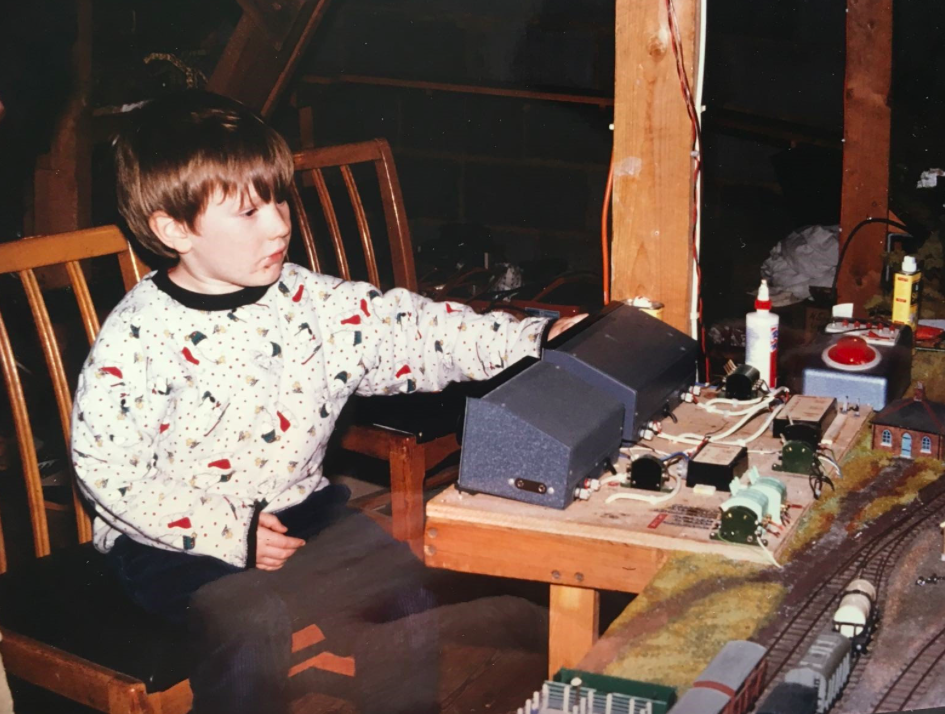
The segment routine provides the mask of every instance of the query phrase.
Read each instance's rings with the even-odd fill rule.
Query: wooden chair
[[[8,539],[16,513],[6,491],[0,507],[4,521],[0,530],[0,648],[8,673],[95,709],[107,712],[182,712],[189,708],[189,689],[178,666],[159,675],[158,694],[149,692],[144,682],[155,673],[147,660],[172,650],[183,634],[167,632],[127,602],[117,581],[112,581],[101,556],[91,547],[91,523],[74,488],[63,504],[47,500],[42,485],[35,443],[53,438],[42,418],[54,408],[40,395],[28,402],[21,374],[48,375],[65,444],[69,443],[72,393],[56,327],[51,319],[36,270],[64,265],[86,339],[90,345],[99,329],[99,318],[79,260],[109,257],[118,264],[126,291],[147,271],[116,226],[109,226],[0,244],[0,277],[19,276],[46,365],[22,356],[20,346],[33,340],[6,327],[15,318],[6,299],[0,317],[0,357],[24,480],[29,516],[16,540]],[[50,535],[50,518],[61,521],[63,517],[74,520],[73,546],[53,549]],[[34,559],[10,549],[26,540],[31,532]],[[151,651],[144,657],[137,651],[143,647]]]
[[[51,400],[20,377],[48,375],[65,446],[69,444],[74,372],[81,366],[64,359],[60,323],[52,321],[36,271],[63,265],[72,288],[56,291],[72,303],[81,323],[79,340],[90,345],[98,331],[101,312],[96,308],[79,260],[100,259],[84,264],[96,274],[95,286],[105,283],[130,289],[148,271],[115,225],[91,229],[0,244],[0,278],[10,282],[0,283],[0,358],[23,476],[23,488],[11,494],[12,479],[0,479],[0,653],[9,674],[97,710],[117,714],[184,714],[192,705],[185,653],[190,639],[183,626],[175,627],[138,609],[125,595],[119,582],[91,543],[91,522],[70,479],[65,498],[52,498],[42,485],[36,443],[49,441]],[[349,659],[320,651],[321,631],[313,624],[294,632],[291,645],[294,665],[289,678],[305,670],[318,669],[328,689],[337,678],[354,676]],[[18,287],[17,277],[32,318],[25,321],[8,298],[6,288]],[[28,323],[36,326],[35,335],[26,335],[24,329],[9,330],[7,325]],[[88,350],[84,344],[74,351],[83,359]],[[115,276],[104,273],[101,263],[109,263]],[[8,436],[2,417],[0,437]],[[108,297],[120,299],[120,289]],[[32,548],[24,547],[32,534]]]
[[[416,292],[417,282],[411,241],[398,178],[388,143],[383,138],[365,142],[306,150],[295,155],[296,183],[292,197],[299,233],[310,268],[349,279],[364,279],[384,290],[397,286]],[[426,474],[460,448],[455,435],[455,420],[444,417],[444,413],[459,414],[464,402],[463,391],[457,384],[441,393],[356,399],[355,422],[342,433],[341,447],[390,462],[391,533],[398,540],[409,542],[417,550],[422,542],[424,514],[423,490]],[[378,196],[360,191],[356,173],[360,171],[362,187],[376,178]],[[455,470],[444,470],[427,485],[444,483],[455,476]],[[315,218],[319,216],[326,238],[320,242],[316,240]],[[373,500],[363,505],[369,508],[379,505]],[[367,202],[369,195],[374,198],[373,205]],[[371,218],[376,218],[372,231]]]

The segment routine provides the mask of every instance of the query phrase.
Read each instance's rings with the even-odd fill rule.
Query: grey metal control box
[[[698,343],[678,330],[634,307],[621,303],[616,303],[578,325],[572,337],[570,331],[561,336],[567,338],[561,343],[556,339],[543,352],[542,361],[560,366],[588,384],[618,399],[624,406],[623,440],[638,441],[641,428],[652,419],[660,418],[678,405],[682,394],[695,382],[697,371]]]
[[[874,330],[865,329],[824,333],[801,351],[802,377],[799,391],[794,385],[794,390],[806,395],[836,398],[841,403],[847,402],[867,405],[878,411],[903,394],[911,379],[912,355],[912,331],[907,326]],[[862,365],[843,365],[830,360],[829,352],[843,337],[862,337],[875,359]]]
[[[480,399],[467,399],[458,487],[465,491],[487,493],[529,503],[564,509],[574,500],[575,490],[586,477],[599,475],[608,462],[616,462],[623,432],[624,406],[617,398],[579,379],[562,367],[545,362],[536,362]]]

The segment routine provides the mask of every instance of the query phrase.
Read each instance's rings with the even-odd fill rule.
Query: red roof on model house
[[[945,404],[931,402],[925,399],[924,386],[921,382],[916,385],[913,397],[896,400],[887,405],[884,409],[875,415],[872,420],[874,425],[890,426],[913,431],[917,431],[945,436]]]

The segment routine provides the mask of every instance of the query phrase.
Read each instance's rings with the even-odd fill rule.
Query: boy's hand
[[[569,317],[561,318],[553,323],[548,333],[547,339],[550,340],[581,321],[587,317],[586,313]]]
[[[256,567],[261,570],[274,571],[280,569],[285,563],[306,541],[284,535],[287,529],[273,513],[261,512],[257,529]]]

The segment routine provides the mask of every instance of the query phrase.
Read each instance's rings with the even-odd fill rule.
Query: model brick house
[[[941,459],[945,456],[945,450],[943,442],[945,438],[945,404],[926,401],[923,384],[918,383],[913,397],[893,401],[872,418],[873,431],[872,444],[873,449],[888,451],[895,455],[905,458],[927,457]]]

